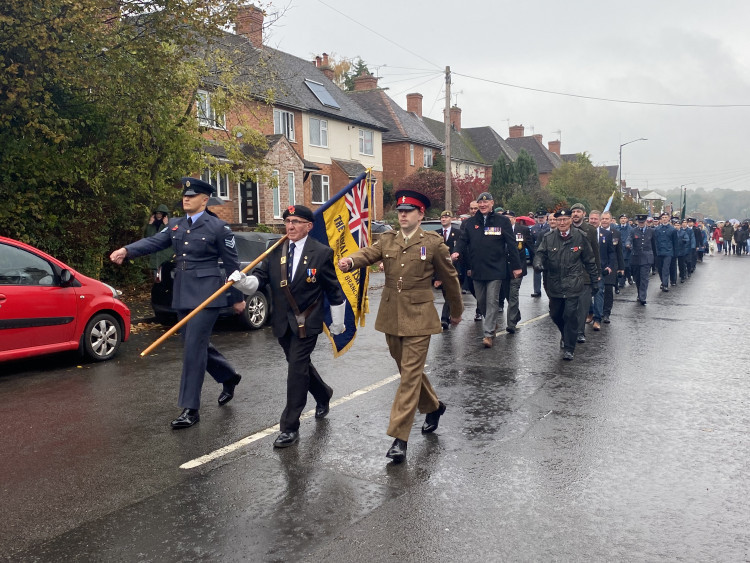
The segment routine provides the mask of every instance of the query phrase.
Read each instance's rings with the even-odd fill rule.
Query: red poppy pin
[[[475,229],[478,229],[479,227],[479,225],[477,224],[475,224]]]
[[[291,215],[294,215],[295,213],[295,208],[294,206],[290,206],[289,205],[288,210]]]
[[[180,226],[176,225],[171,229],[174,231],[178,229],[179,227]]]
[[[572,249],[575,253],[576,252],[581,248],[577,246],[576,247],[572,247]]]

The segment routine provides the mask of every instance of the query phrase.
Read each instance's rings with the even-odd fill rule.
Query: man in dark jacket
[[[584,221],[586,211],[582,204],[578,203],[571,207],[572,226],[584,232],[594,253],[597,269],[601,274],[602,270],[599,248],[597,230],[595,227]],[[598,291],[598,280],[591,285],[587,279],[583,282],[587,284],[591,298],[587,299],[583,297],[579,300],[579,327],[578,331],[577,342],[581,343],[585,342],[585,326],[593,298]]]
[[[600,227],[601,212],[597,210],[592,210],[589,215],[589,224],[596,229],[599,250],[601,269],[601,277],[596,286],[598,289],[594,295],[593,304],[589,311],[592,316],[592,328],[596,331],[600,330],[603,317],[605,284],[605,278],[614,274],[617,268],[617,256],[615,247],[613,241],[612,233],[608,230]]]
[[[610,324],[610,317],[613,305],[615,292],[619,292],[618,285],[620,276],[624,276],[624,265],[622,237],[620,232],[613,227],[613,219],[610,211],[606,211],[601,214],[600,228],[612,234],[612,244],[615,250],[616,258],[616,271],[612,270],[608,275],[604,276],[604,289],[602,322],[606,324]]]
[[[299,440],[300,417],[306,404],[308,391],[316,401],[315,418],[322,419],[328,414],[332,388],[326,384],[310,360],[319,334],[323,332],[323,322],[325,313],[324,296],[329,304],[331,317],[330,332],[335,335],[344,332],[345,298],[335,271],[333,250],[309,235],[314,219],[312,211],[303,205],[288,206],[283,215],[288,241],[272,251],[252,276],[246,276],[240,272],[234,272],[229,276],[239,290],[251,295],[260,287],[271,285],[274,307],[272,320],[273,332],[284,352],[288,365],[286,404],[280,418],[280,433],[273,445],[277,448],[289,447]]]
[[[527,250],[532,259],[534,254],[533,239],[529,228],[515,220],[515,213],[509,210],[504,213],[511,222],[516,245],[521,263],[521,269],[522,273],[520,277],[514,277],[508,280],[503,281],[500,299],[501,303],[506,299],[508,303],[506,331],[512,334],[516,333],[516,327],[521,318],[519,306],[519,295],[521,283],[527,272],[527,259],[526,261]]]
[[[534,254],[544,235],[550,231],[550,226],[547,220],[547,213],[538,213],[536,216],[536,224],[530,227],[530,231],[533,238]],[[533,278],[533,290],[532,297],[541,297],[542,277],[542,273],[534,269]]]
[[[187,216],[169,220],[167,226],[151,237],[142,239],[113,252],[109,257],[114,263],[121,264],[125,258],[134,258],[172,247],[176,255],[172,305],[181,320],[224,285],[225,277],[217,263],[221,258],[226,272],[232,272],[239,267],[234,235],[226,223],[205,208],[214,187],[198,178],[182,178],[183,190],[183,207]],[[223,296],[214,300],[189,321],[180,332],[184,343],[182,374],[178,405],[183,408],[182,414],[171,423],[173,429],[188,428],[199,421],[200,395],[206,371],[224,387],[218,400],[220,407],[230,401],[241,378],[226,359],[210,342],[210,336],[221,307],[228,306]],[[233,288],[230,292],[232,304],[237,315],[244,310],[245,303],[240,292]]]
[[[473,279],[477,302],[480,313],[484,315],[483,326],[483,345],[487,348],[491,348],[495,337],[499,305],[499,294],[502,281],[522,276],[521,262],[512,231],[512,227],[508,218],[493,212],[494,198],[489,192],[483,192],[477,199],[479,210],[474,216],[466,220],[462,227],[456,250],[451,256],[453,261],[463,259],[468,273]]]
[[[571,210],[563,209],[555,213],[558,228],[545,235],[537,249],[534,260],[534,268],[544,272],[544,287],[549,299],[549,309],[551,318],[561,333],[560,345],[563,350],[563,360],[573,360],[576,345],[579,321],[579,299],[583,299],[588,303],[590,299],[590,286],[597,282],[600,274],[597,268],[594,253],[584,233],[580,230],[571,227]]]
[[[638,292],[637,299],[640,304],[645,306],[647,302],[647,296],[650,272],[654,262],[655,248],[655,244],[653,236],[653,228],[646,226],[647,214],[638,214],[636,217],[637,225],[632,231],[629,239],[626,243],[626,247],[631,248],[631,268]]]
[[[672,260],[676,260],[678,248],[677,232],[670,222],[670,217],[667,212],[663,212],[660,217],[660,224],[654,230],[654,238],[656,253],[657,270],[660,276],[661,282],[660,289],[665,292],[669,292],[670,276],[670,266]]]

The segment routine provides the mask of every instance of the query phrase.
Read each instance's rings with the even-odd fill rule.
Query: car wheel
[[[119,323],[112,315],[105,313],[100,313],[91,318],[87,324],[83,336],[83,345],[85,354],[91,359],[95,361],[103,361],[112,358],[118,350],[121,340],[121,331]]]
[[[267,321],[269,314],[268,302],[264,293],[258,291],[251,297],[246,299],[246,303],[244,312],[240,317],[242,323],[246,328],[255,329],[261,328]]]

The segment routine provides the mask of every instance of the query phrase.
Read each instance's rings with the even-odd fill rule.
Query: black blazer
[[[323,296],[327,297],[329,305],[338,305],[344,302],[345,297],[336,275],[333,260],[333,249],[308,236],[302,249],[302,254],[295,275],[288,287],[301,313],[318,301],[306,320],[305,327],[307,337],[322,333],[325,313]],[[258,277],[261,287],[268,284],[271,288],[274,308],[272,318],[273,333],[278,339],[284,335],[288,326],[296,336],[299,328],[294,313],[282,288],[281,281],[286,279],[286,263],[283,267],[283,278],[282,271],[281,258],[286,255],[284,250],[289,247],[285,243],[273,250],[254,273]]]

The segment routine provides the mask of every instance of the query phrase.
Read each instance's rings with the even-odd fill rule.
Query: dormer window
[[[197,113],[200,126],[207,127],[224,129],[226,121],[224,113],[217,114],[215,107],[212,106],[211,99],[211,93],[204,90],[198,90],[197,95]]]

